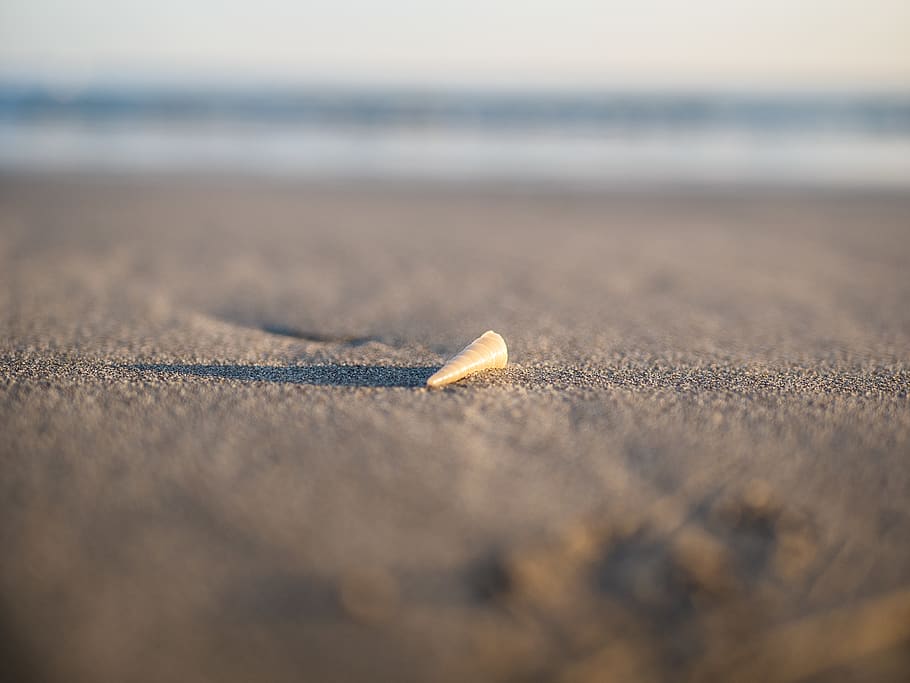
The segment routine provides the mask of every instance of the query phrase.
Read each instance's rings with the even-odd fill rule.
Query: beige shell
[[[486,332],[467,346],[460,352],[444,364],[444,366],[427,380],[427,387],[440,387],[459,380],[471,374],[490,368],[501,368],[506,366],[508,359],[508,352],[504,339],[498,334],[491,330]]]

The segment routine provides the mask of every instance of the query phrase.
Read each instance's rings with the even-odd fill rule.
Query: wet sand
[[[910,668],[910,196],[869,192],[587,193],[526,188],[327,186],[275,180],[5,176],[0,179],[0,631],[0,677],[54,681],[269,680],[530,681],[903,681]],[[422,385],[447,356],[491,327],[508,341],[511,365],[433,392]]]

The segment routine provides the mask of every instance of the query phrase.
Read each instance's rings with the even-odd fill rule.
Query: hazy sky
[[[296,81],[335,80],[360,83],[610,85],[833,86],[910,87],[910,0],[520,0],[258,0],[247,2],[224,0],[0,0],[0,73],[47,76],[76,82],[134,75],[191,80],[212,77],[222,80],[262,78]]]

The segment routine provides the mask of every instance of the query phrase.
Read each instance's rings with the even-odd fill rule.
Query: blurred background
[[[535,182],[580,185],[763,185],[908,187],[910,177],[910,5],[902,0],[698,1],[504,0],[500,2],[388,0],[223,2],[218,0],[144,2],[116,0],[7,0],[0,7],[0,167],[4,170],[200,171],[343,179]]]

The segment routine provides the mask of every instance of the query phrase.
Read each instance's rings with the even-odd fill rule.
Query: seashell
[[[494,331],[490,330],[486,332],[445,363],[442,368],[430,377],[427,381],[427,387],[440,387],[459,380],[471,374],[490,368],[501,368],[506,366],[508,359],[508,352],[504,339]]]

